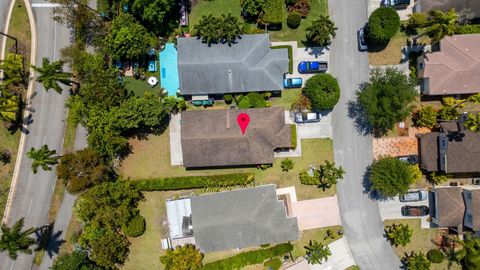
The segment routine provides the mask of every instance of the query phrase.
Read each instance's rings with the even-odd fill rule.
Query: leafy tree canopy
[[[437,112],[434,107],[429,105],[429,106],[422,107],[419,111],[415,114],[414,119],[415,124],[419,127],[426,127],[431,129],[432,128],[437,124]]]
[[[112,58],[117,60],[122,59],[137,59],[147,53],[149,48],[153,45],[153,39],[144,27],[131,15],[122,13],[113,20],[109,33],[105,41],[105,45]]]
[[[178,27],[179,12],[178,8],[177,1],[173,0],[129,0],[131,7],[132,13],[149,31],[154,33],[157,35],[164,35],[169,33],[176,27]]]
[[[447,12],[443,12],[439,10],[433,9],[435,10],[430,11],[428,15],[429,15],[427,26],[426,34],[432,39],[432,42],[438,42],[446,36],[451,36],[455,34],[458,28],[458,16],[454,9]]]
[[[242,0],[241,3],[242,11],[242,15],[247,21],[251,22],[255,22],[263,11],[264,11],[266,4],[265,0]]]
[[[408,79],[406,75],[394,68],[388,68],[384,71],[378,69],[374,69],[369,81],[364,84],[362,91],[357,91],[358,102],[363,107],[364,113],[373,130],[374,136],[381,136],[385,134],[394,127],[395,123],[404,120],[412,112],[413,108],[410,104],[417,95],[414,82]]]
[[[89,259],[86,252],[80,251],[74,251],[71,253],[66,253],[59,256],[57,258],[54,262],[51,269],[54,270],[100,270],[104,269],[98,266],[97,266],[92,262]]]
[[[373,162],[370,173],[369,178],[372,190],[377,192],[384,197],[393,197],[397,195],[405,194],[408,190],[410,185],[414,182],[415,179],[409,164],[392,157],[386,157]]]
[[[397,12],[393,8],[389,7],[380,7],[373,11],[369,18],[367,28],[367,32],[369,41],[379,44],[384,44],[388,42],[398,31],[400,27],[400,18]]]
[[[390,241],[392,245],[399,246],[399,245],[404,247],[405,246],[409,243],[410,243],[413,231],[413,230],[408,227],[410,226],[400,223],[398,224],[394,224],[386,226],[385,231],[387,237]]]
[[[215,17],[211,14],[202,16],[198,24],[194,26],[197,37],[202,39],[202,42],[206,43],[210,46],[211,44],[220,43],[226,43],[230,46],[243,32],[241,25],[237,18],[233,16],[229,13],[228,15],[223,14],[219,17]]]
[[[329,16],[320,15],[318,20],[312,22],[312,25],[306,28],[306,35],[307,41],[309,45],[316,46],[326,46],[331,43],[331,39],[335,37],[337,28],[334,23],[334,22],[330,20]]]
[[[315,110],[331,110],[335,106],[338,101],[340,97],[340,89],[337,80],[329,74],[321,73],[323,74],[317,74],[307,80],[303,89],[302,93],[310,100],[312,108]]]
[[[161,256],[160,260],[164,265],[166,270],[185,269],[196,270],[202,267],[203,254],[193,244],[187,244],[183,246],[178,246],[173,249],[167,250],[166,256]]]

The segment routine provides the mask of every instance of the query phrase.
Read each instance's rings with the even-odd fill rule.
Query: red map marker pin
[[[241,129],[242,133],[242,135],[244,135],[250,121],[250,118],[248,114],[244,113],[240,113],[237,118],[237,121]]]

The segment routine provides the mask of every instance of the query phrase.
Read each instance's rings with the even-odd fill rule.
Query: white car
[[[399,198],[401,202],[410,202],[423,201],[427,200],[428,196],[428,192],[425,190],[418,190],[414,191],[410,191],[403,195],[400,195]]]
[[[321,118],[321,115],[317,112],[308,112],[304,113],[300,112],[298,112],[294,114],[294,119],[296,123],[304,123],[319,122]]]

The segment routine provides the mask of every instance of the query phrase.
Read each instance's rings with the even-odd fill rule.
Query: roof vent
[[[228,75],[229,85],[230,91],[233,91],[233,81],[232,70],[229,69],[228,71]]]

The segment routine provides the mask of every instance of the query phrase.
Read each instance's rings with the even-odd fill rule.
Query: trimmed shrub
[[[340,89],[337,80],[329,74],[324,73],[315,75],[307,80],[304,88],[302,92],[311,102],[313,109],[318,110],[331,110],[335,106],[338,101],[340,97]]]
[[[471,34],[480,33],[480,24],[474,24],[472,25],[462,25],[457,28],[456,34]]]
[[[264,265],[267,269],[272,270],[278,270],[282,266],[282,262],[279,258],[276,258],[269,260],[264,263]]]
[[[241,253],[235,256],[231,257],[221,260],[206,264],[202,269],[207,270],[226,270],[241,269],[248,265],[258,264],[262,263],[267,259],[277,257],[290,252],[294,249],[291,243],[283,243],[266,249],[262,249]]]
[[[373,12],[370,16],[368,21],[367,30],[367,34],[369,41],[378,44],[383,44],[387,43],[392,37],[396,35],[400,27],[400,18],[397,12],[393,8],[389,7],[380,7]]]
[[[291,13],[295,11],[296,12],[303,18],[305,18],[309,15],[310,9],[310,4],[309,0],[299,0],[293,5],[288,7],[288,11]]]
[[[130,237],[137,237],[143,234],[146,226],[144,217],[139,214],[130,219],[127,224],[122,226],[122,230],[124,234]]]
[[[299,27],[302,18],[300,15],[297,11],[293,11],[289,13],[287,17],[287,24],[291,29],[295,29]]]
[[[264,97],[260,93],[256,92],[252,92],[248,94],[238,103],[238,107],[242,109],[253,108],[263,108],[267,107],[267,105]]]
[[[288,158],[287,158],[283,160],[282,159],[281,165],[282,171],[287,172],[293,169],[294,167],[294,161],[292,159]]]
[[[283,15],[283,4],[282,0],[267,0],[265,6],[264,13],[261,19],[262,22],[265,23],[276,26],[281,26],[282,23],[284,18]]]
[[[297,125],[293,124],[291,126],[291,144],[293,149],[295,149],[297,146],[297,133],[296,126]]]
[[[226,174],[222,175],[200,176],[195,176],[177,177],[167,178],[145,179],[135,181],[131,181],[135,188],[141,191],[154,191],[177,190],[185,189],[204,188],[218,187],[241,186],[245,186],[254,181],[254,173],[240,173],[238,174]]]
[[[225,101],[226,104],[231,104],[233,101],[233,96],[230,94],[225,94],[223,97]]]
[[[441,263],[444,261],[444,257],[443,253],[439,250],[435,249],[432,249],[428,251],[427,256],[428,260],[432,262],[433,263],[437,263],[435,264]]]
[[[288,50],[289,62],[289,74],[293,74],[293,53],[292,46],[288,45],[282,45],[278,46],[272,46],[271,49],[282,49],[286,48]]]

